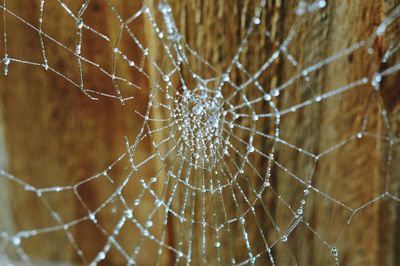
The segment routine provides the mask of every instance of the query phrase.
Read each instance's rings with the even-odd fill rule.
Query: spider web
[[[289,242],[308,234],[328,251],[333,265],[340,263],[339,243],[350,232],[352,222],[362,211],[385,199],[398,204],[400,199],[391,189],[394,178],[388,170],[384,177],[384,188],[370,200],[358,204],[343,201],[316,185],[315,169],[321,161],[340,150],[374,141],[382,141],[386,150],[385,169],[391,169],[393,150],[399,139],[393,134],[388,114],[379,93],[381,80],[400,71],[400,63],[390,61],[398,52],[399,45],[394,42],[385,50],[382,62],[386,64],[385,70],[361,76],[342,85],[319,92],[286,106],[278,103],[299,82],[310,83],[317,78],[317,72],[351,55],[366,51],[372,58],[375,54],[375,41],[389,31],[400,15],[400,6],[395,7],[383,21],[365,39],[359,40],[304,68],[299,68],[298,58],[291,52],[291,42],[298,37],[299,29],[309,18],[323,11],[329,3],[323,0],[299,2],[294,11],[297,18],[281,43],[273,42],[269,32],[259,30],[267,0],[259,1],[236,50],[222,71],[188,44],[176,23],[172,4],[162,0],[154,6],[136,2],[134,10],[119,10],[114,1],[102,2],[119,29],[118,36],[110,36],[87,22],[86,12],[95,2],[88,0],[78,5],[62,0],[53,1],[65,14],[70,26],[58,26],[60,30],[70,31],[76,35],[75,42],[59,39],[46,31],[46,14],[53,12],[46,6],[55,4],[45,0],[39,0],[38,15],[33,19],[24,17],[11,1],[2,0],[4,36],[3,78],[7,78],[14,66],[21,64],[47,71],[49,75],[55,75],[93,101],[100,101],[105,98],[120,102],[124,106],[135,106],[140,99],[136,91],[147,96],[146,109],[136,108],[134,114],[141,123],[138,132],[125,138],[126,151],[100,172],[72,184],[52,186],[39,186],[0,168],[0,177],[14,184],[37,198],[37,208],[49,212],[51,219],[39,227],[14,230],[7,227],[1,229],[0,262],[5,265],[21,262],[28,265],[36,263],[37,259],[29,250],[30,239],[36,238],[45,241],[49,236],[59,233],[66,238],[65,245],[73,247],[78,263],[96,265],[117,254],[124,265],[164,265],[168,255],[173,264],[219,264],[252,265],[260,263],[279,264],[275,252],[282,248],[290,264],[297,265],[297,258]],[[359,131],[350,133],[347,138],[311,151],[285,138],[288,129],[281,127],[282,120],[314,106],[320,106],[336,97],[346,97],[348,92],[357,90],[370,93]],[[314,197],[346,211],[348,215],[335,239],[330,239],[310,222],[314,205],[319,203],[309,197]],[[37,35],[41,53],[24,57],[13,54],[12,28],[7,27],[9,20],[15,20],[31,34]],[[254,66],[243,54],[256,34],[268,37],[273,48],[260,65]],[[67,193],[74,196],[84,211],[82,216],[75,217],[54,206],[52,196]],[[93,255],[80,246],[85,236],[76,233],[78,227],[89,225],[97,227],[101,246]],[[273,86],[267,86],[268,71],[283,60],[293,67],[288,79]],[[304,157],[305,176],[275,155],[279,149],[287,149]],[[286,196],[274,182],[274,170],[282,172],[301,193],[295,200]],[[99,182],[111,188],[95,206],[81,191],[82,187]],[[103,57],[112,58],[109,68],[84,52],[85,45],[89,46],[97,42],[111,52]],[[69,62],[74,62],[74,70],[66,70],[51,60],[54,48],[64,51]],[[88,87],[85,82],[95,73],[103,76],[105,87]],[[384,134],[376,134],[379,124],[370,125],[369,120],[372,112],[378,112],[385,129]],[[273,198],[286,212],[286,218],[276,217],[270,205]],[[140,32],[145,30],[147,36],[157,40],[157,48],[152,48]],[[144,156],[140,151],[149,144],[153,153]],[[105,226],[104,217],[112,217],[113,227]],[[125,77],[121,68],[132,70],[133,76]],[[123,46],[123,38],[129,39],[131,47]],[[128,242],[121,237],[130,234],[134,236]],[[24,210],[17,210],[16,216],[24,215]],[[152,250],[151,259],[146,249]],[[154,174],[149,176],[149,166]],[[235,75],[242,76],[239,82]]]

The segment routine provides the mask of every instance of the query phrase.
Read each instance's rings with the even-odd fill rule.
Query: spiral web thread
[[[389,179],[393,178],[388,170],[385,191],[359,206],[350,206],[312,185],[314,167],[320,159],[351,143],[364,138],[380,139],[388,144],[387,169],[391,167],[393,146],[400,142],[392,133],[388,115],[379,97],[380,82],[386,77],[400,70],[400,63],[396,63],[371,76],[365,76],[294,105],[279,109],[276,103],[282,92],[300,80],[310,80],[316,71],[360,50],[366,50],[372,54],[374,40],[385,33],[400,15],[400,6],[396,7],[367,39],[361,40],[304,69],[297,69],[298,63],[287,47],[298,34],[294,26],[283,43],[277,45],[271,56],[253,73],[247,70],[241,56],[249,37],[256,32],[267,0],[260,1],[245,35],[230,63],[222,74],[186,44],[174,21],[172,7],[162,0],[154,10],[143,4],[125,20],[109,0],[106,6],[119,21],[121,33],[129,34],[133,45],[141,51],[142,59],[131,58],[119,48],[120,37],[112,44],[113,68],[111,72],[80,54],[85,34],[95,34],[98,39],[111,43],[111,37],[96,30],[96,25],[87,25],[83,17],[91,1],[84,1],[77,13],[73,11],[62,0],[58,0],[59,5],[75,23],[77,40],[75,47],[71,48],[46,33],[41,27],[47,22],[43,19],[47,1],[40,0],[40,15],[35,25],[24,19],[3,0],[2,4],[4,33],[3,79],[11,71],[14,64],[23,64],[38,68],[43,68],[81,90],[82,96],[95,100],[106,96],[127,105],[134,104],[135,98],[124,96],[119,84],[124,84],[134,91],[142,88],[132,80],[118,76],[116,61],[121,60],[152,83],[146,113],[136,112],[143,120],[140,133],[132,138],[126,138],[126,152],[101,172],[72,185],[52,187],[36,187],[0,168],[0,176],[35,194],[50,212],[56,224],[52,226],[13,232],[1,230],[1,263],[5,265],[18,261],[30,265],[34,261],[22,246],[27,239],[54,232],[64,232],[82,262],[94,265],[106,259],[111,248],[115,248],[129,265],[134,265],[143,250],[143,243],[148,240],[158,246],[157,261],[160,265],[163,254],[172,252],[176,264],[206,263],[209,259],[209,244],[214,246],[214,260],[221,263],[227,255],[233,265],[255,264],[263,257],[275,266],[274,249],[279,243],[284,245],[293,264],[297,264],[295,255],[290,250],[290,235],[302,225],[331,252],[332,264],[340,264],[340,254],[336,245],[347,231],[353,217],[378,201],[388,199],[397,203],[400,199],[389,191]],[[365,112],[362,126],[358,132],[317,154],[301,148],[281,138],[280,125],[281,118],[312,105],[320,104],[349,90],[371,90],[371,100]],[[349,211],[349,220],[335,241],[329,241],[306,221],[304,211],[309,193],[315,193]],[[15,19],[39,36],[43,60],[37,62],[13,56],[8,50],[13,44],[8,38],[7,20],[11,18]],[[94,258],[87,257],[71,230],[85,222],[93,223],[108,240]],[[278,143],[298,152],[313,161],[313,167],[307,178],[300,177],[274,158]],[[87,211],[86,215],[74,220],[65,220],[52,205],[47,194],[72,192]],[[270,183],[272,166],[288,173],[292,181],[304,187],[304,194],[297,203],[287,202]],[[46,47],[50,41],[68,52],[79,68],[79,80],[74,80],[51,65]],[[148,21],[166,54],[161,63],[153,58],[149,49],[129,27],[140,19]],[[115,190],[95,209],[89,208],[79,191],[80,186],[104,178]],[[287,61],[297,70],[290,78],[275,88],[264,87],[259,80],[279,58]],[[85,87],[84,64],[90,64],[112,81],[115,93],[111,94]],[[269,192],[291,212],[291,219],[285,226],[279,225],[271,214],[265,196]],[[97,214],[118,201],[124,210],[120,215],[112,231],[106,230],[97,219]],[[377,103],[388,134],[377,135],[366,130],[371,106]],[[328,4],[323,0],[312,2],[301,1],[295,11],[299,21],[323,9]],[[125,225],[133,225],[140,233],[140,238],[135,240],[133,249],[127,249],[116,240]],[[131,202],[123,194],[129,182],[134,177],[142,191]],[[176,233],[177,244],[173,246],[167,241],[167,229],[172,216],[179,223]],[[146,139],[150,139],[154,151],[149,157],[140,159],[136,149]],[[190,58],[194,58],[215,76],[206,78],[190,69]],[[143,204],[146,195],[154,200],[153,208],[143,220],[135,215]],[[141,168],[150,164],[161,166],[153,177],[141,177]],[[238,259],[232,241],[237,238],[244,242],[246,256]],[[120,164],[126,165],[121,181],[117,183],[111,173],[114,167]],[[236,69],[248,79],[238,85],[230,79],[232,70]],[[387,61],[398,52],[399,45],[393,43],[385,53],[383,60]],[[262,173],[253,161],[261,159],[266,163]],[[145,62],[152,67],[158,79],[153,81]],[[273,230],[267,231],[263,225],[266,221],[261,219],[261,211]],[[186,68],[193,83],[188,82],[182,68]],[[249,172],[259,180],[247,179]],[[256,232],[255,236],[248,235],[250,228]],[[267,149],[257,146],[262,142],[266,143]],[[160,228],[157,234],[152,231],[156,226]],[[237,209],[233,215],[228,207]],[[269,125],[268,133],[264,128],[265,123]],[[210,214],[206,205],[212,206]],[[179,89],[174,81],[179,80]],[[156,221],[161,216],[161,223]]]

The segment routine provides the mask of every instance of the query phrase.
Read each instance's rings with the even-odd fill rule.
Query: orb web
[[[282,42],[276,43],[271,36],[271,32],[259,30],[268,1],[262,0],[257,3],[237,48],[222,71],[188,44],[175,19],[173,4],[162,0],[152,6],[146,2],[137,3],[133,10],[120,10],[114,0],[101,2],[118,29],[118,36],[110,36],[94,24],[90,24],[86,12],[96,1],[85,0],[79,5],[60,0],[50,4],[62,10],[71,26],[51,25],[60,31],[72,31],[76,38],[73,44],[45,31],[51,22],[46,20],[53,11],[47,7],[51,1],[38,0],[38,12],[34,19],[27,17],[10,1],[3,0],[1,7],[3,15],[3,40],[2,79],[7,79],[16,65],[25,65],[33,69],[41,69],[50,75],[69,84],[70,90],[79,90],[82,96],[96,102],[106,98],[126,106],[135,106],[141,99],[136,92],[146,95],[146,109],[135,109],[134,115],[140,123],[138,132],[124,137],[125,152],[98,173],[71,184],[44,187],[25,181],[25,177],[16,176],[5,169],[0,169],[0,177],[37,197],[37,207],[48,212],[52,221],[36,228],[0,228],[1,245],[0,260],[5,265],[20,262],[28,265],[37,263],[37,258],[30,253],[29,239],[60,233],[66,238],[66,245],[71,246],[80,264],[97,265],[117,253],[125,265],[142,265],[147,248],[151,245],[154,257],[147,260],[159,265],[165,265],[165,257],[170,256],[173,264],[215,264],[252,265],[264,262],[277,266],[276,250],[283,248],[290,263],[297,266],[297,256],[292,252],[291,243],[307,232],[329,253],[332,265],[339,265],[341,260],[338,244],[346,234],[351,234],[351,223],[359,213],[378,202],[388,200],[398,204],[399,198],[391,189],[393,177],[389,170],[384,179],[384,189],[373,198],[363,203],[345,202],[316,185],[315,169],[329,156],[363,141],[382,141],[386,146],[385,168],[391,168],[394,147],[399,144],[399,138],[393,134],[389,116],[379,93],[382,80],[400,71],[400,63],[392,60],[398,53],[398,45],[393,41],[383,53],[382,63],[386,66],[383,70],[357,77],[343,84],[310,94],[300,100],[296,99],[285,105],[279,102],[299,83],[311,83],[318,78],[318,72],[343,59],[367,51],[373,70],[376,52],[375,41],[386,34],[399,19],[400,6],[395,7],[369,35],[305,67],[300,68],[297,56],[291,52],[291,42],[299,36],[299,29],[311,17],[322,12],[330,4],[323,0],[299,2],[294,10],[295,19]],[[288,131],[295,131],[301,120],[295,121],[291,128],[281,126],[282,120],[339,97],[346,98],[348,91],[364,90],[370,94],[359,131],[350,133],[348,137],[337,142],[325,143],[317,150],[307,150],[301,143],[288,140]],[[349,215],[342,225],[336,239],[329,239],[310,223],[310,214],[317,201],[308,200],[311,195],[346,211]],[[14,20],[30,34],[36,35],[40,53],[22,57],[13,48],[12,32],[19,30],[8,27],[9,20]],[[273,48],[260,65],[253,66],[243,55],[256,34],[265,36]],[[91,255],[80,246],[82,236],[75,232],[83,223],[97,227],[102,246]],[[79,202],[84,214],[78,217],[68,216],[53,205],[53,195],[68,193]],[[273,174],[278,172],[283,173],[293,186],[302,188],[299,197],[290,200],[279,188]],[[110,193],[99,196],[100,202],[94,206],[81,188],[97,182],[107,184]],[[292,70],[283,81],[272,85],[266,82],[268,72],[283,61],[290,65]],[[289,162],[281,161],[277,155],[279,148],[298,153],[304,162],[305,176]],[[54,61],[50,47],[60,49],[68,55],[66,59],[74,69],[66,70]],[[380,135],[370,128],[369,121],[372,112],[378,112],[386,132]],[[86,86],[89,75],[101,74],[106,88]],[[86,52],[94,44],[109,50],[104,59],[100,59]],[[285,210],[286,219],[277,217],[271,206],[272,198]],[[147,155],[140,152],[150,144],[152,152]],[[112,227],[105,224],[105,217],[113,217]],[[134,237],[127,241],[120,238],[131,232]],[[157,48],[150,47],[149,38],[156,40]],[[126,76],[121,69],[130,69],[132,76]],[[15,216],[24,215],[24,210],[17,210]],[[124,38],[129,39],[130,47],[124,45]],[[112,62],[106,68],[104,60]],[[154,174],[149,175],[148,168],[152,168]],[[347,116],[346,110],[338,116]],[[130,192],[133,185],[136,192]]]

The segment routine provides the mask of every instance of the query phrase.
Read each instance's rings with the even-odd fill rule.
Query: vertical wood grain
[[[395,265],[399,258],[399,206],[387,197],[355,214],[312,189],[306,199],[303,218],[317,234],[313,233],[303,223],[291,233],[286,244],[279,240],[280,235],[290,223],[293,214],[283,203],[288,202],[296,212],[306,187],[292,178],[289,172],[347,206],[356,209],[384,192],[386,175],[393,195],[399,197],[399,173],[400,146],[398,141],[389,145],[386,141],[366,135],[350,140],[343,146],[315,160],[280,143],[276,147],[275,160],[288,171],[274,164],[271,176],[272,189],[262,197],[264,203],[282,232],[278,234],[261,204],[255,205],[258,220],[262,225],[268,243],[276,243],[271,252],[277,265],[291,265],[295,256],[298,265],[330,265],[335,262],[330,247],[339,249],[339,260],[345,265]],[[136,98],[124,107],[118,101],[100,97],[99,101],[92,101],[62,79],[39,67],[11,64],[8,78],[2,79],[0,95],[10,169],[13,174],[39,186],[52,186],[75,183],[100,171],[126,150],[124,139],[125,135],[132,141],[140,128],[143,119],[133,114],[135,109],[144,114],[152,84],[139,73],[118,62],[118,73],[136,82],[143,90],[122,89],[124,94]],[[329,1],[327,7],[307,16],[304,21],[294,13],[298,2],[277,1],[268,1],[255,34],[251,36],[240,60],[250,73],[254,73],[290,34],[291,26],[296,23],[296,35],[287,48],[299,64],[292,66],[285,56],[281,56],[259,79],[264,88],[273,88],[282,84],[299,71],[369,36],[399,1]],[[369,83],[283,116],[280,125],[281,139],[316,155],[360,132],[380,135],[391,134],[400,139],[398,74],[394,74],[382,82],[380,91],[374,91]],[[188,45],[214,66],[218,74],[226,68],[244,36],[258,2],[254,0],[210,1],[171,1],[176,23]],[[283,91],[276,101],[278,108],[283,109],[364,77],[371,79],[374,73],[385,68],[381,61],[388,44],[398,41],[397,31],[374,40],[372,56],[366,49],[358,50],[300,79]],[[118,38],[120,24],[104,1],[93,1],[83,19],[89,25],[96,25],[97,31],[110,33],[111,43],[98,42],[98,37],[89,32],[84,38],[82,54],[111,69],[112,49]],[[10,185],[16,230],[52,225],[52,219],[40,199],[15,185]],[[35,257],[56,260],[82,262],[63,233],[57,233],[44,242],[42,237],[30,239],[23,248]],[[41,61],[38,35],[8,15],[9,40],[11,56]],[[56,2],[46,1],[45,30],[74,50],[76,34],[69,30],[74,24]],[[99,230],[90,222],[71,230],[90,261],[106,241],[99,237]],[[73,57],[53,43],[46,41],[50,65],[78,80],[78,72]],[[225,248],[220,255],[222,265],[231,263],[229,250],[233,251],[238,262],[248,257],[239,225],[234,225],[233,240],[224,235],[222,241]],[[134,23],[133,31],[157,59],[163,58],[163,51],[148,21],[140,19]],[[52,195],[51,202],[65,217],[74,218],[86,215],[86,211],[73,194]],[[207,232],[207,259],[201,256],[201,226],[194,225],[194,263],[216,264],[215,232]],[[114,186],[98,183],[82,187],[79,191],[88,206],[97,206],[103,197],[113,192]],[[109,78],[85,65],[85,86],[111,94]],[[10,8],[37,26],[38,2],[9,2]],[[137,261],[140,266],[156,264],[158,245],[145,242]],[[166,243],[178,246],[177,234],[185,229],[180,221],[168,218]],[[118,240],[130,253],[141,233],[131,225]],[[118,47],[132,58],[142,58],[142,52],[125,36]],[[246,225],[255,254],[263,249],[258,229],[251,225]],[[115,2],[116,9],[126,18],[141,5],[130,1]],[[98,214],[98,223],[111,230],[117,221],[106,212]],[[114,248],[104,263],[111,265],[123,265],[126,261]],[[142,160],[155,151],[148,138],[137,150]],[[133,181],[124,195],[131,200],[143,189],[137,181]],[[195,72],[211,76],[210,70],[192,57],[190,65]],[[159,161],[157,166],[148,164],[139,174],[149,179],[163,165]],[[153,207],[152,199],[148,198],[136,215],[143,220]],[[236,68],[229,79],[238,84],[246,80],[246,75]],[[251,157],[251,161],[261,172],[265,172],[266,159]],[[165,252],[160,265],[170,265],[175,259],[173,252]],[[237,217],[241,214],[229,200],[226,205],[229,217]],[[271,145],[258,138],[255,145],[268,153]],[[215,212],[211,196],[206,196],[209,203],[206,212],[209,217]],[[381,114],[383,106],[388,112],[390,124],[389,130]],[[256,261],[260,265],[269,265],[269,259],[265,254]],[[117,166],[111,177],[122,176],[124,166]],[[273,133],[273,125],[265,123],[263,131]],[[151,78],[159,78],[157,72],[147,66]],[[156,14],[158,1],[149,1],[151,8]],[[257,180],[255,173],[247,173],[247,180]],[[71,0],[67,5],[76,9],[79,5]],[[160,237],[161,229],[154,229],[153,234]],[[257,111],[261,113],[267,107],[259,105]],[[161,225],[162,213],[154,224]],[[252,199],[253,193],[249,188],[246,192]],[[153,113],[157,117],[164,117],[164,113]],[[387,164],[389,154],[392,158],[391,166]],[[174,78],[174,85],[179,86],[179,80]],[[239,199],[242,206],[246,206],[244,199]],[[241,137],[248,137],[245,131]]]

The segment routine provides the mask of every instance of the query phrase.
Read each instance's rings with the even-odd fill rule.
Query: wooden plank
[[[158,237],[166,230],[166,244],[188,251],[187,235],[179,237],[191,227],[195,235],[192,239],[193,264],[231,264],[233,255],[237,263],[248,259],[250,254],[263,254],[256,262],[261,265],[271,264],[261,234],[269,244],[275,243],[272,252],[276,264],[320,265],[335,264],[335,255],[331,248],[337,248],[339,261],[346,265],[394,265],[398,259],[399,204],[386,197],[373,204],[373,200],[384,192],[387,174],[392,195],[398,197],[399,150],[398,140],[389,150],[387,140],[372,137],[391,133],[399,139],[399,117],[398,73],[385,78],[378,93],[370,84],[373,74],[387,67],[381,61],[390,44],[398,42],[397,30],[374,40],[371,45],[347,54],[298,79],[273,100],[281,111],[314,97],[343,87],[357,81],[362,81],[347,91],[281,116],[280,139],[304,150],[299,151],[281,142],[273,144],[260,137],[254,139],[254,146],[267,155],[276,148],[270,180],[272,186],[263,191],[261,203],[253,192],[262,187],[263,182],[249,164],[234,186],[223,193],[227,221],[232,218],[230,237],[226,226],[218,233],[208,229],[204,237],[201,222],[189,226],[168,213],[168,225],[161,229],[164,212],[156,215],[153,234]],[[124,136],[132,142],[141,125],[141,118],[132,117],[133,110],[145,113],[149,92],[154,86],[141,73],[118,61],[118,73],[136,82],[143,90],[139,91],[128,89],[121,85],[123,95],[136,97],[134,105],[121,106],[118,100],[102,98],[94,103],[79,91],[43,69],[11,63],[9,75],[2,85],[1,94],[11,173],[39,186],[55,186],[67,181],[70,185],[98,172],[125,151]],[[249,79],[245,72],[254,73],[266,62],[293,31],[297,32],[288,47],[289,55],[283,55],[262,73],[258,81],[267,91],[283,84],[301,70],[319,62],[368,37],[385,18],[398,1],[375,1],[329,2],[326,8],[298,17],[295,10],[299,1],[291,4],[279,0],[267,2],[254,34],[250,36],[238,61],[242,68],[235,66],[229,78],[237,85]],[[188,45],[215,67],[213,71],[193,55],[188,62],[193,71],[207,77],[219,77],[231,61],[248,29],[259,1],[246,0],[222,1],[189,1],[171,1],[176,23]],[[110,33],[111,44],[99,41],[99,37],[91,33],[86,34],[81,53],[112,70],[112,48],[116,45],[131,58],[143,59],[143,52],[124,34],[118,43],[120,23],[104,2],[93,1],[83,19],[89,25],[96,25],[96,30]],[[20,186],[12,185],[16,230],[47,225],[52,220],[35,195],[21,191]],[[60,232],[43,244],[43,238],[32,239],[23,249],[35,256],[65,261],[80,260],[64,235]],[[10,18],[8,27],[17,29],[10,32],[10,56],[27,57],[41,54],[38,37],[29,30],[20,30],[21,23]],[[47,2],[46,30],[71,47],[75,47],[75,32],[59,30],[75,27],[56,2]],[[86,223],[72,230],[77,237],[77,243],[90,261],[104,245],[105,238],[99,239],[99,229],[91,223]],[[197,193],[194,202],[190,200],[187,206],[196,208],[196,222],[202,219],[202,198],[207,203],[204,211],[207,220],[215,225],[224,220],[221,199],[214,195]],[[150,49],[150,54],[157,60],[162,61],[164,54],[149,21],[139,18],[131,29]],[[72,57],[57,45],[45,42],[49,52],[49,60],[63,73],[79,78],[75,61],[68,60]],[[100,181],[83,187],[78,192],[92,209],[116,188]],[[87,212],[73,194],[51,197],[55,209],[63,208],[62,214],[69,218],[85,216]],[[151,178],[166,162],[157,161],[146,166],[131,182],[124,195],[131,201],[144,189],[138,182],[138,177]],[[92,67],[86,67],[85,85],[89,88],[112,88],[111,80]],[[141,265],[154,265],[157,261],[158,244],[144,242],[136,262]],[[140,242],[141,232],[130,225],[116,240],[130,252]],[[10,8],[32,21],[38,17],[38,3],[29,2],[29,9],[26,3],[12,3]],[[268,159],[252,154],[248,159],[264,178],[268,177]],[[124,1],[115,3],[116,9],[126,20],[141,4]],[[148,194],[134,216],[143,222],[155,204]],[[156,151],[147,137],[136,151],[140,161]],[[281,239],[292,223],[294,213],[300,209],[305,220],[289,234],[287,243]],[[276,132],[274,119],[261,119],[256,129],[272,135]],[[105,210],[97,215],[98,223],[110,231],[116,223]],[[126,261],[117,249],[112,249],[105,262],[109,264],[122,264]],[[158,262],[162,265],[175,263],[177,253],[165,251]],[[179,210],[187,187],[179,185],[178,200],[172,203],[172,209]],[[247,200],[254,201],[255,214],[246,214],[246,223],[242,226],[239,219],[249,207]],[[262,95],[251,85],[243,91],[250,100]],[[271,107],[264,103],[254,105],[256,113],[271,112]],[[123,176],[123,166],[118,165],[109,175],[117,179]],[[241,140],[249,140],[249,131],[233,130]],[[152,80],[161,78],[156,70],[145,64]],[[387,129],[382,112],[382,106],[387,110],[391,127]],[[183,66],[181,71],[191,86],[197,86]],[[253,122],[242,118],[238,124],[251,129]],[[152,10],[157,14],[157,1],[147,1]],[[175,74],[172,82],[179,92],[180,82]],[[193,174],[189,177],[200,187],[200,177]],[[162,118],[168,115],[155,109],[153,115]],[[247,147],[231,140],[244,154]],[[248,235],[251,248],[246,247],[243,235]],[[235,97],[233,105],[243,103],[243,98]],[[29,53],[17,47],[33,46]],[[303,151],[323,155],[316,159]],[[312,185],[306,197],[304,190],[308,188],[302,182]],[[241,156],[232,154],[232,158],[240,163]],[[202,246],[203,236],[208,243],[205,251]],[[70,2],[68,6],[77,10],[78,4]],[[164,183],[158,182],[158,193],[162,191]],[[233,93],[235,88],[227,86],[226,93]],[[295,67],[290,60],[290,55],[298,62]],[[154,141],[160,141],[166,136],[161,134]],[[305,208],[300,208],[302,199],[306,200]],[[392,57],[389,62],[398,62],[398,58]],[[162,25],[162,16],[155,18]],[[250,113],[250,109],[244,108],[240,111]],[[234,205],[234,195],[240,207]],[[387,164],[390,153],[392,164]],[[218,180],[210,177],[205,182]],[[153,128],[161,126],[155,121]],[[368,208],[361,207],[370,201]],[[162,182],[167,177],[163,171]],[[20,209],[27,210],[20,216]],[[369,81],[362,85],[363,78]],[[167,193],[171,193],[172,182]],[[163,102],[163,95],[157,94]]]

